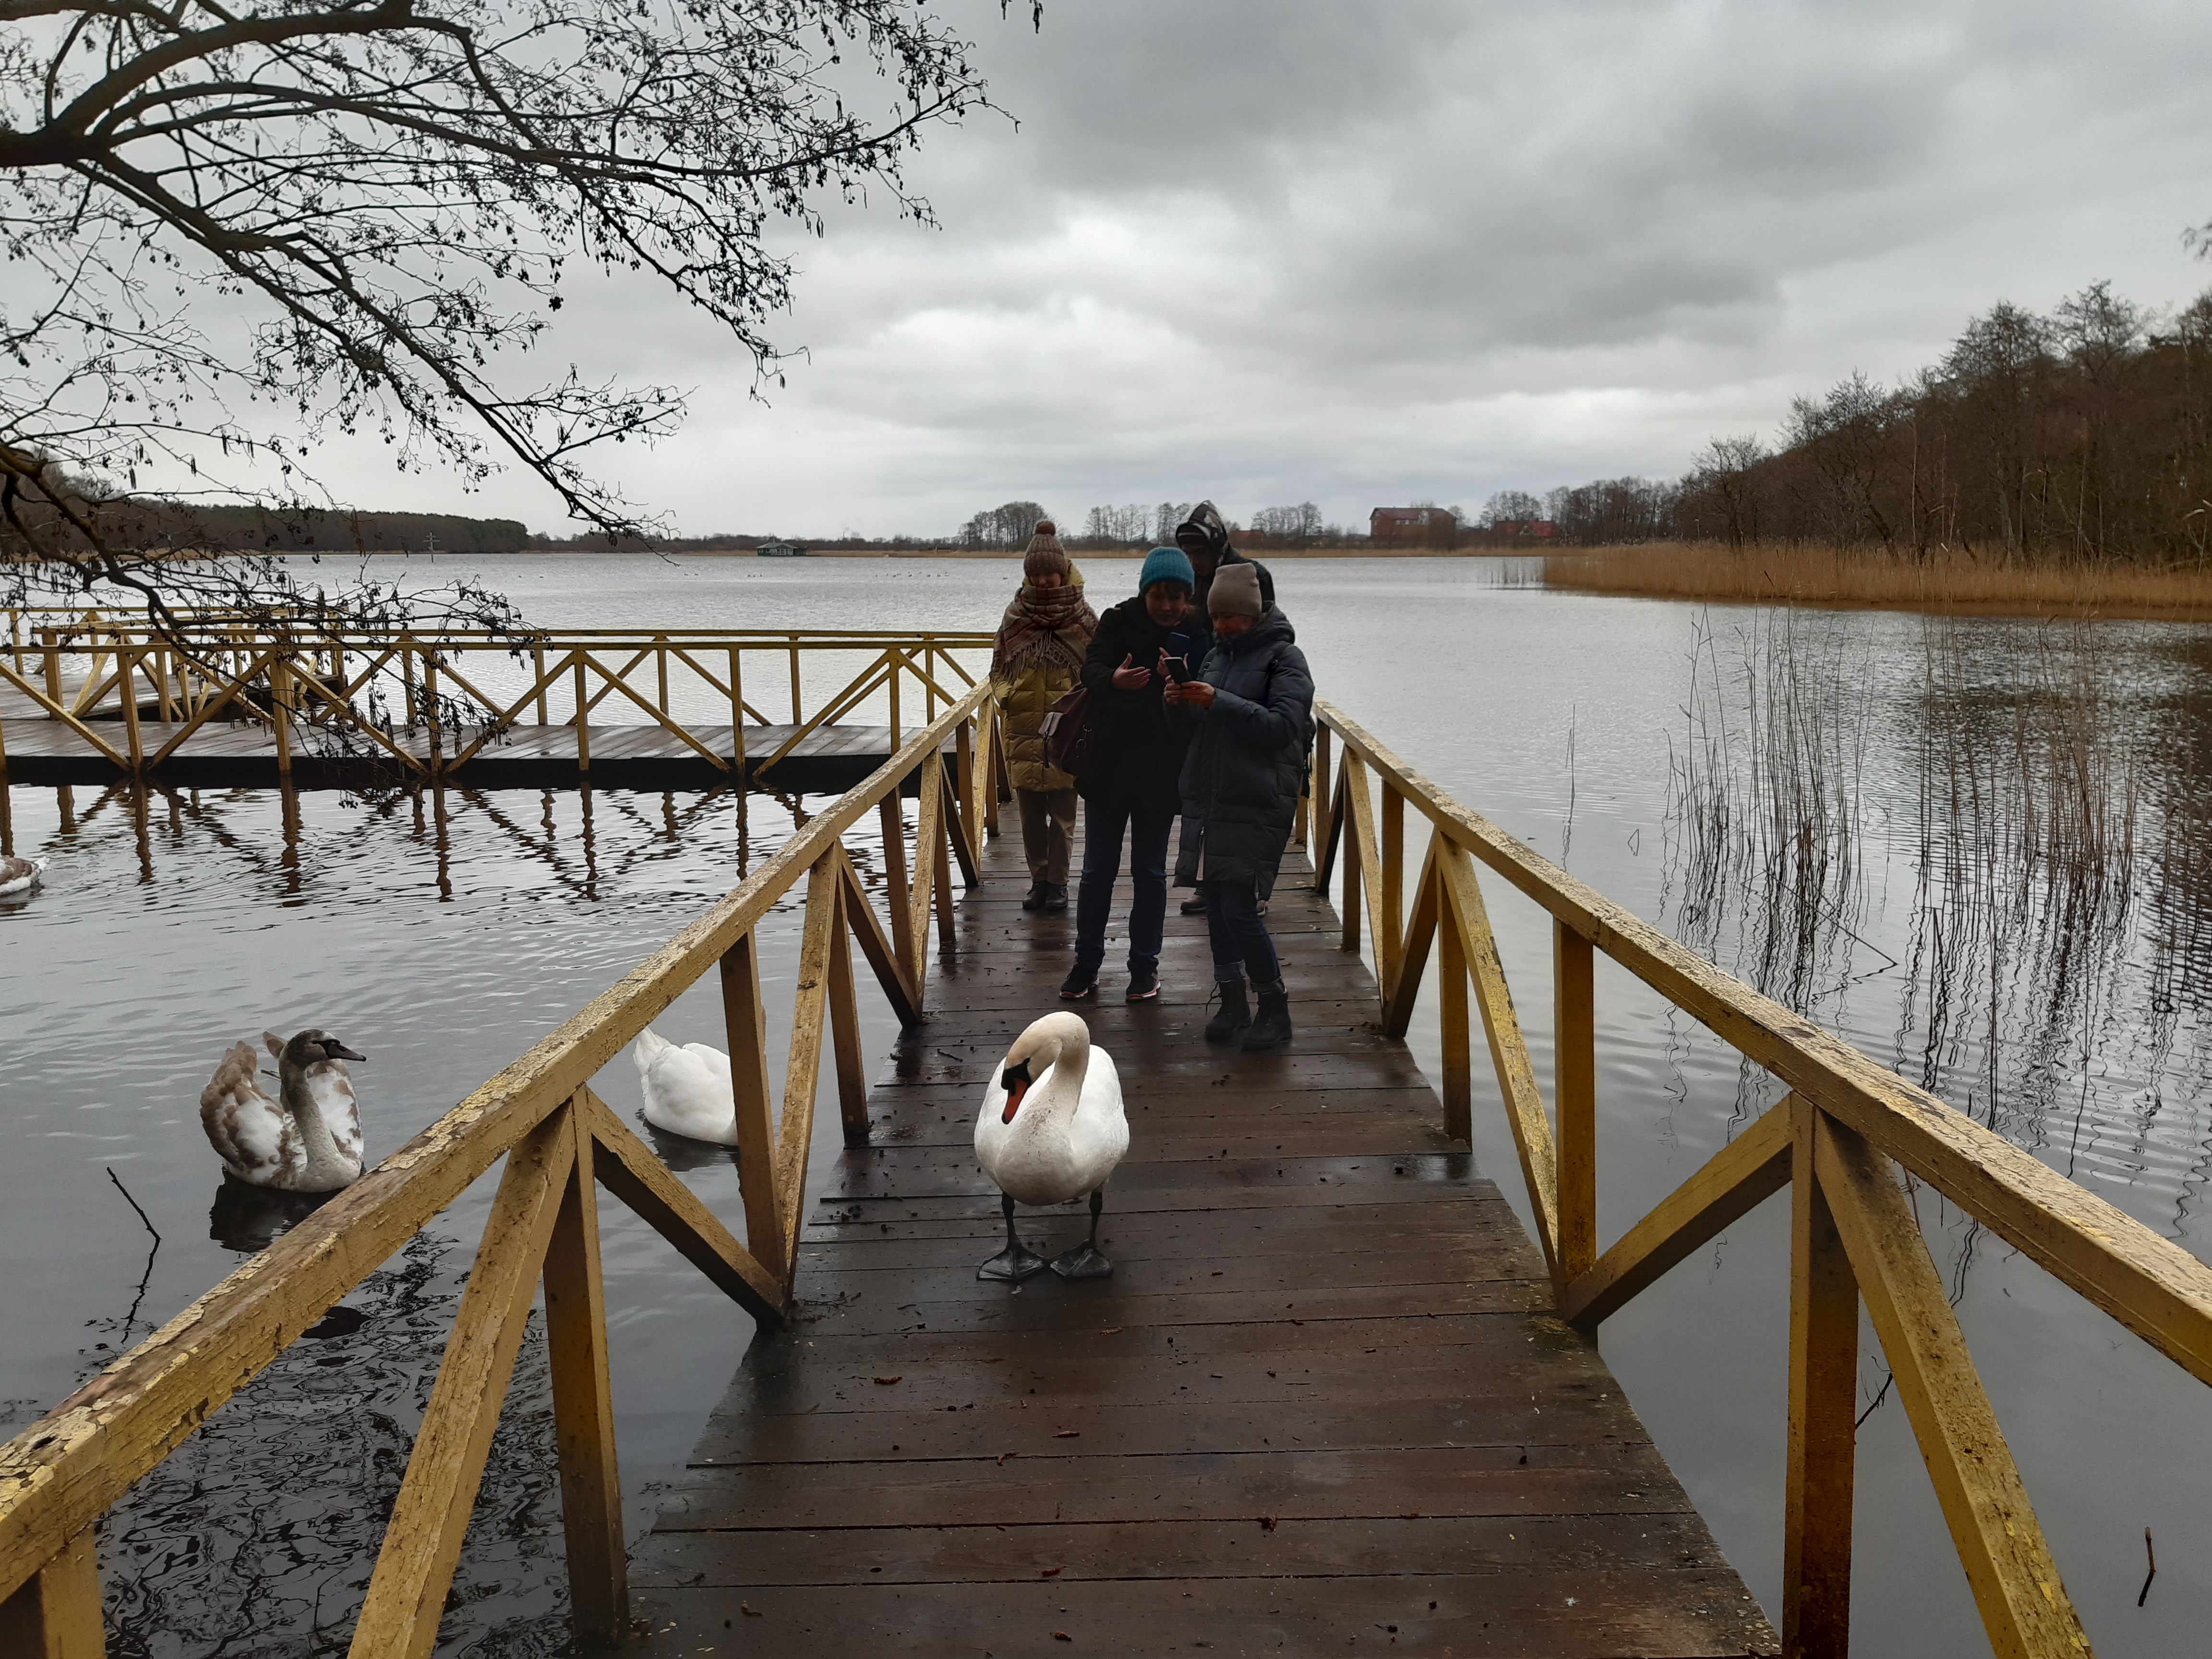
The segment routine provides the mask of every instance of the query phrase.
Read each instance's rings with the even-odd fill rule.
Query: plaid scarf
[[[1080,671],[1097,623],[1097,617],[1086,602],[1079,575],[1058,588],[1039,590],[1025,582],[1006,609],[997,634],[992,665],[993,676],[1008,681],[1031,666],[1060,662],[1072,671]]]

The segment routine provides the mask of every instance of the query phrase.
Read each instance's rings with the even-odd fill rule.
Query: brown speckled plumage
[[[363,1146],[353,1083],[344,1060],[325,1052],[325,1045],[343,1052],[343,1045],[317,1029],[301,1032],[288,1042],[266,1032],[262,1041],[278,1060],[280,1088],[274,1096],[264,1086],[258,1049],[243,1041],[228,1050],[201,1097],[202,1126],[230,1176],[249,1185],[306,1191],[332,1190],[358,1178],[363,1166]]]

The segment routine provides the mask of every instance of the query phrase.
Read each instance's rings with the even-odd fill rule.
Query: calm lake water
[[[2046,625],[1862,613],[1787,615],[1545,592],[1509,561],[1285,561],[1278,588],[1328,696],[1445,789],[1616,898],[2203,1256],[2212,1152],[2203,994],[2212,966],[2212,629],[2131,623]],[[372,1057],[358,1072],[372,1157],[393,1148],[658,945],[789,833],[789,806],[763,797],[447,793],[443,805],[307,795],[289,825],[276,797],[252,792],[130,795],[14,790],[16,848],[53,859],[44,893],[0,914],[0,1103],[18,1148],[0,1167],[0,1429],[10,1432],[216,1280],[252,1246],[253,1217],[212,1216],[218,1173],[195,1122],[197,1094],[228,1042],[319,1023]],[[489,1194],[483,1182],[349,1302],[371,1316],[356,1333],[299,1345],[119,1509],[105,1545],[118,1654],[322,1653],[350,1619]],[[1914,1200],[2068,1585],[2104,1655],[2200,1652],[2212,1604],[2212,1487],[2202,1388],[1923,1189]],[[1605,1326],[1601,1346],[1651,1431],[1755,1594],[1778,1613],[1788,1225],[1778,1198]],[[422,584],[469,569],[550,625],[989,628],[1014,580],[1012,562],[570,558],[408,562]],[[1780,1094],[1716,1039],[1600,961],[1601,1242],[1617,1234]],[[749,1322],[612,1202],[603,1208],[623,1473],[639,1528],[737,1362]],[[1869,1335],[1863,1364],[1856,1590],[1861,1650],[1930,1658],[1982,1650],[1980,1630],[1909,1430]],[[465,1558],[447,1651],[557,1651],[562,1571],[538,1344],[526,1354]],[[1540,1078],[1550,1079],[1548,919],[1493,881],[1486,888]],[[1510,1136],[1478,1089],[1477,1155],[1525,1215]],[[720,1214],[738,1213],[728,1158],[674,1156]],[[721,1039],[711,985],[658,1023],[678,1040]],[[771,976],[789,977],[798,920],[789,908],[765,930]],[[1123,596],[1134,562],[1085,560],[1094,603]],[[623,1111],[635,1111],[635,1073],[624,1058],[597,1085]],[[2161,1565],[2140,1610],[2147,1527]],[[1434,1076],[1434,1009],[1413,1036]],[[889,1016],[868,1007],[872,1050],[888,1045]],[[161,1234],[155,1248],[110,1170]]]

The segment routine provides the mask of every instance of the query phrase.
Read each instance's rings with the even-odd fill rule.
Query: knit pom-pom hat
[[[1052,520],[1039,520],[1024,555],[1023,573],[1026,580],[1046,575],[1058,575],[1065,580],[1072,577],[1072,562],[1057,538],[1056,527]]]
[[[1171,581],[1181,584],[1188,594],[1195,590],[1194,572],[1188,556],[1180,549],[1159,545],[1149,552],[1141,568],[1139,584],[1139,594],[1146,593],[1157,582]]]
[[[1216,574],[1206,597],[1209,613],[1215,616],[1246,616],[1258,620],[1266,612],[1259,582],[1257,567],[1247,562],[1223,565]]]

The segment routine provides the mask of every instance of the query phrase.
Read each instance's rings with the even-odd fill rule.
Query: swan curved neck
[[[1037,1093],[1036,1104],[1044,1113],[1054,1115],[1073,1109],[1079,1101],[1091,1048],[1087,1030],[1084,1034],[1062,1038],[1052,1064],[1052,1076],[1048,1088]]]
[[[307,1081],[305,1070],[286,1059],[280,1060],[282,1103],[298,1125],[306,1165],[304,1177],[309,1181],[350,1176],[356,1172],[353,1162],[341,1155]]]

